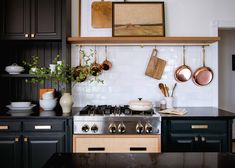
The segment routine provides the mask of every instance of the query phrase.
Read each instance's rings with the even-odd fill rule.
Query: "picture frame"
[[[113,14],[111,15],[113,16],[112,23],[112,36],[115,37],[161,37],[165,36],[165,21],[164,6],[164,2],[113,2],[112,9]]]

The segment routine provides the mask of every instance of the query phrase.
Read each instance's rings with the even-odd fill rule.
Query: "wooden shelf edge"
[[[136,44],[147,43],[156,43],[181,44],[185,43],[185,44],[189,43],[194,44],[210,44],[216,42],[220,40],[220,37],[68,37],[67,40],[69,43],[74,44],[118,44],[118,43],[122,44],[138,43]]]

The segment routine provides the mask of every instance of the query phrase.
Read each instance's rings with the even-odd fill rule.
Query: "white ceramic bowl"
[[[40,106],[46,111],[52,110],[56,107],[57,103],[57,99],[41,99],[39,102]]]
[[[54,92],[52,91],[48,91],[50,92],[47,92],[42,95],[42,99],[45,99],[43,100],[48,99],[54,99]]]
[[[24,108],[25,107],[30,107],[31,103],[32,102],[11,102],[11,106],[14,107]]]
[[[5,67],[5,71],[9,73],[10,74],[18,74],[24,71],[25,70],[24,67],[20,66],[18,66],[18,65],[14,63],[15,64],[13,64],[9,66],[7,66]]]
[[[137,111],[148,111],[152,109],[153,105],[151,101],[144,100],[138,99],[140,100],[133,100],[128,103],[129,104],[129,108],[132,110]]]

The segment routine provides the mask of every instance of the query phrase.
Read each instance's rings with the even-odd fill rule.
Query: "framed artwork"
[[[152,36],[161,36],[159,37],[165,36],[165,29],[164,8],[164,2],[113,2],[112,9],[113,14],[112,25],[112,36],[121,37],[131,37]]]

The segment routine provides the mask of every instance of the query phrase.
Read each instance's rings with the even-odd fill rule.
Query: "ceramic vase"
[[[60,104],[62,108],[63,113],[70,113],[72,109],[73,101],[73,99],[70,93],[64,93],[60,100]]]

